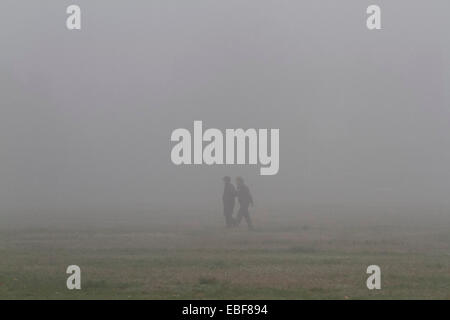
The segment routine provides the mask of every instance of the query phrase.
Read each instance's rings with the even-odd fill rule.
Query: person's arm
[[[250,192],[248,188],[248,193],[251,206],[253,207],[254,205],[252,194]]]

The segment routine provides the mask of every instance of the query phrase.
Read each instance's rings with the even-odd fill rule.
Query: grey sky
[[[146,209],[176,211],[183,206],[191,210],[220,207],[221,177],[225,175],[243,175],[252,189],[257,205],[262,208],[283,205],[298,209],[311,204],[339,204],[349,206],[450,206],[450,101],[449,97],[450,75],[450,3],[446,0],[420,1],[312,1],[237,0],[217,1],[41,1],[3,0],[0,4],[0,148],[0,214],[51,211],[55,212],[101,210],[123,212]],[[192,130],[193,120],[203,120],[205,126],[217,128],[280,128],[280,170],[277,176],[260,176],[258,166],[197,166],[175,167],[170,160],[172,130],[182,127]],[[68,31],[65,27],[65,8],[74,2],[82,7],[82,31]],[[382,31],[367,31],[365,8],[374,2],[382,7]]]

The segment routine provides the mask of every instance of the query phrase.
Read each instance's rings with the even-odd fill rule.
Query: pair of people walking
[[[244,180],[241,176],[236,178],[236,189],[231,182],[231,178],[228,176],[223,177],[224,185],[223,202],[224,210],[224,214],[226,222],[226,226],[229,228],[234,226],[238,226],[243,218],[245,219],[249,230],[253,230],[253,227],[249,212],[249,206],[253,206],[253,201],[252,196],[248,187],[244,182]],[[238,198],[239,206],[240,206],[237,214],[235,219],[233,216],[235,204],[235,200],[236,196]]]

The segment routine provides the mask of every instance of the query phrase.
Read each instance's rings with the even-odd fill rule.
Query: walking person
[[[237,191],[236,193],[240,207],[236,219],[236,225],[239,225],[243,217],[246,221],[249,230],[253,230],[253,227],[249,212],[249,207],[254,205],[252,196],[248,187],[244,182],[244,179],[241,177],[237,177],[236,180]]]
[[[233,226],[235,224],[233,216],[235,203],[236,191],[235,186],[231,183],[231,179],[228,175],[223,178],[224,184],[224,190],[222,199],[223,201],[223,211],[225,218],[226,226],[229,228]]]

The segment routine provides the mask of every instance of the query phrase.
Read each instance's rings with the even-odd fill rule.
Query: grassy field
[[[170,220],[163,216],[142,217],[133,221],[112,219],[83,224],[38,226],[2,226],[0,233],[0,299],[395,299],[450,299],[450,216],[434,218],[419,218],[387,216],[371,217],[336,217],[332,215],[305,215],[277,217],[261,213],[254,218],[259,230],[249,233],[244,226],[233,230],[221,228],[222,216],[191,215]],[[66,290],[66,267],[72,264],[80,265],[82,272],[82,290]],[[366,267],[372,264],[380,265],[382,272],[382,290],[368,290],[366,286]]]

